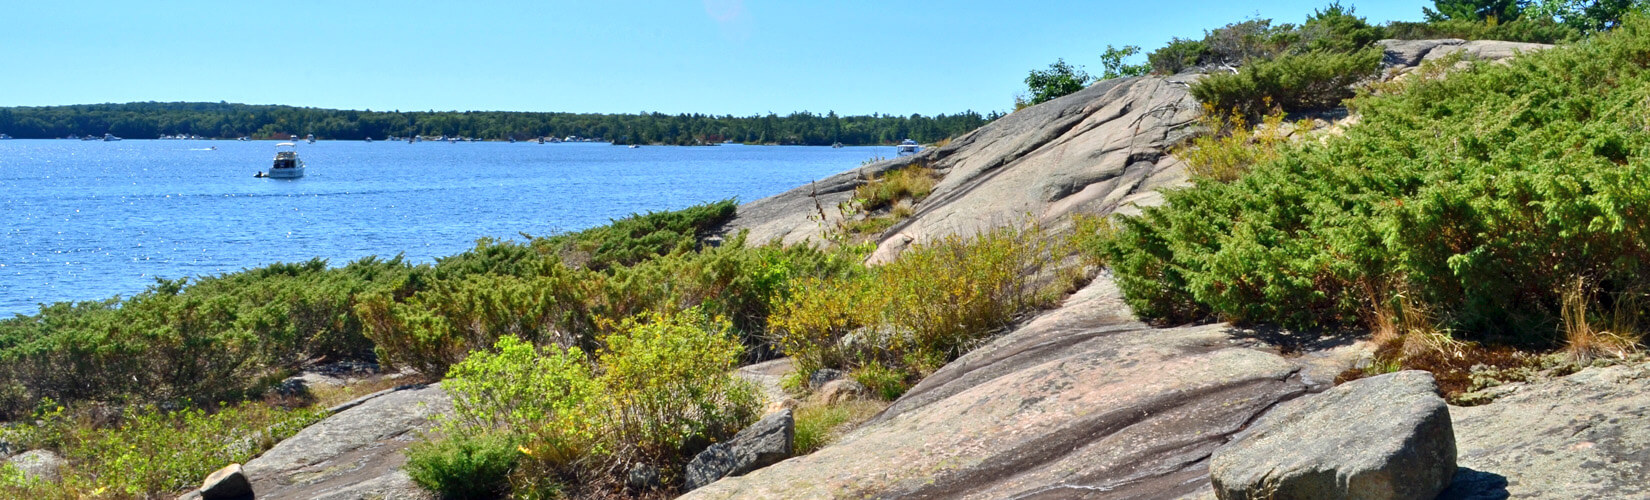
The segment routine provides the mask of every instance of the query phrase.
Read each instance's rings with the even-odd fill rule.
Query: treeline
[[[670,144],[684,145],[730,141],[757,144],[826,145],[838,142],[848,145],[890,144],[909,139],[927,143],[959,135],[982,126],[1000,114],[983,115],[972,111],[955,114],[895,116],[891,115],[840,116],[832,112],[821,115],[807,112],[745,116],[692,114],[602,114],[477,111],[422,112],[341,110],[270,105],[141,102],[137,103],[0,108],[0,131],[18,138],[56,138],[110,133],[125,138],[157,138],[164,135],[197,135],[210,138],[284,138],[288,134],[338,140],[381,139],[392,136],[456,136],[495,140],[574,136],[603,139],[619,143]]]

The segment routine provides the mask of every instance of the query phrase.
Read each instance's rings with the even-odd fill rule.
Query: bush
[[[1642,110],[1643,96],[1650,92],[1650,25],[1639,19],[1586,42],[1523,56],[1505,64],[1481,64],[1443,79],[1411,81],[1403,93],[1364,97],[1353,103],[1364,119],[1341,138],[1286,147],[1278,159],[1255,165],[1247,175],[1231,183],[1204,183],[1168,194],[1168,204],[1119,221],[1123,229],[1105,253],[1129,301],[1138,313],[1165,323],[1217,318],[1298,327],[1366,326],[1378,305],[1393,301],[1398,290],[1433,314],[1440,328],[1463,336],[1549,346],[1557,339],[1563,289],[1578,279],[1599,285],[1594,297],[1611,297],[1642,290],[1650,273],[1650,170],[1642,156],[1650,145]]]
[[[1211,74],[1193,84],[1189,90],[1199,101],[1219,112],[1234,111],[1252,122],[1280,108],[1288,112],[1325,110],[1339,107],[1342,101],[1355,95],[1352,85],[1374,77],[1379,70],[1382,54],[1378,49],[1371,48],[1352,53],[1310,52],[1254,62],[1235,74]]]
[[[699,240],[724,223],[733,218],[737,209],[737,201],[730,199],[695,206],[676,211],[639,214],[616,220],[610,224],[575,233],[551,237],[538,243],[561,253],[565,262],[597,270],[618,266],[627,266],[680,250],[696,248]]]
[[[859,202],[861,210],[872,211],[890,207],[901,200],[921,201],[928,196],[939,179],[933,170],[920,165],[916,165],[885,173],[860,185],[855,188],[855,199]]]
[[[411,479],[422,487],[440,494],[442,498],[460,500],[498,498],[509,489],[508,477],[521,455],[510,438],[500,435],[473,436],[459,435],[448,439],[415,443],[407,449],[408,460],[404,468]]]
[[[1242,114],[1217,111],[1212,105],[1206,105],[1199,124],[1209,132],[1195,138],[1175,153],[1186,161],[1186,169],[1196,181],[1230,182],[1242,176],[1251,166],[1276,159],[1281,147],[1289,143],[1289,139],[1284,128],[1284,116],[1280,111],[1267,115],[1257,127],[1251,129]]]
[[[211,414],[196,408],[167,413],[150,406],[129,408],[120,423],[109,427],[97,427],[78,422],[73,413],[47,399],[32,424],[9,428],[4,438],[30,447],[56,450],[69,461],[62,484],[25,484],[0,478],[0,493],[17,492],[67,498],[98,495],[93,491],[132,498],[168,497],[197,486],[202,478],[229,463],[243,463],[325,416],[323,410],[284,410],[254,403],[225,407]]]
[[[501,434],[521,453],[520,466],[510,480],[516,489],[601,488],[624,481],[619,475],[636,463],[659,467],[667,481],[674,481],[689,458],[711,443],[728,438],[754,420],[759,401],[755,388],[731,375],[743,351],[727,322],[708,318],[694,308],[675,314],[649,314],[615,322],[593,362],[579,349],[553,347],[541,350],[515,337],[500,338],[494,351],[482,351],[451,367],[445,387],[454,396],[455,414],[444,426],[445,440],[492,439]],[[431,489],[445,488],[447,473],[432,474]],[[437,442],[429,450],[456,450],[461,444]],[[439,466],[455,462],[444,458],[436,461]],[[451,453],[430,451],[443,457]]]
[[[1201,41],[1181,38],[1176,37],[1169,44],[1148,54],[1148,61],[1154,73],[1162,75],[1173,75],[1197,66],[1209,53],[1209,47]]]
[[[796,292],[769,320],[783,350],[795,360],[802,374],[826,367],[849,368],[876,363],[912,377],[926,375],[1008,325],[1020,315],[1049,304],[1076,280],[1072,271],[1054,273],[1056,263],[1070,252],[1069,243],[1034,227],[1026,230],[1008,228],[989,231],[972,238],[949,237],[912,247],[893,262],[862,273],[828,279],[804,279],[795,288]]]

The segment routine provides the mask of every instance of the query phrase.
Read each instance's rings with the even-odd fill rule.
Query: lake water
[[[156,278],[212,275],[275,263],[324,258],[337,266],[365,256],[403,255],[414,262],[427,262],[471,248],[478,237],[515,238],[588,228],[634,212],[671,210],[731,197],[749,202],[856,166],[873,156],[893,156],[893,147],[815,147],[747,146],[625,148],[602,144],[340,142],[322,141],[297,148],[308,166],[305,178],[294,180],[254,179],[254,173],[268,168],[275,151],[274,141],[142,141],[0,140],[0,317],[35,312],[37,303],[99,299],[143,291]]]

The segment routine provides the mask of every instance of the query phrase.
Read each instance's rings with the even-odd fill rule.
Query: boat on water
[[[842,148],[845,146],[841,143],[839,142],[835,142],[830,146],[833,148]]]
[[[369,136],[364,139],[365,142],[369,143],[373,142],[373,139]]]
[[[312,144],[314,143],[316,139],[315,138],[313,134],[308,134],[306,138],[307,143]]]
[[[123,140],[122,138],[115,136],[110,133],[106,133],[102,139],[102,140],[106,142],[119,141]]]
[[[266,177],[276,179],[295,179],[303,177],[305,173],[305,165],[296,152],[297,143],[289,142],[284,142],[276,145],[278,150],[274,158],[272,168],[266,172],[261,172],[255,177]]]
[[[0,133],[0,140],[7,140],[12,139],[12,137],[6,134],[2,133]]]
[[[897,146],[897,156],[915,155],[920,151],[921,147],[918,143],[910,139],[906,139]]]

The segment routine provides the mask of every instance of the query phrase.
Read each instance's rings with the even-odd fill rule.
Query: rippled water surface
[[[140,292],[157,277],[212,275],[278,262],[325,258],[336,266],[364,256],[401,254],[417,263],[469,249],[479,237],[513,238],[586,228],[634,212],[672,209],[732,197],[748,202],[853,167],[873,156],[892,156],[893,148],[853,148],[738,146],[624,148],[603,144],[320,142],[298,146],[308,173],[300,180],[257,179],[253,174],[268,167],[276,147],[269,141],[140,141],[0,140],[0,315],[34,312],[37,303],[98,299]]]

